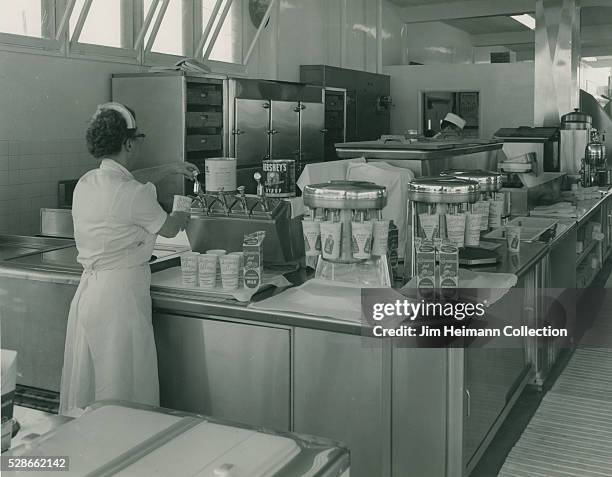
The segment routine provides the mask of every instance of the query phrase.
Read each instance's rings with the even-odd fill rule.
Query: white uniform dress
[[[156,349],[153,335],[150,290],[150,268],[148,263],[152,254],[157,234],[168,216],[156,201],[156,188],[151,183],[143,184],[137,182],[128,170],[113,160],[104,159],[99,168],[89,172],[80,179],[74,191],[72,212],[78,256],[77,260],[83,265],[84,271],[70,308],[65,348],[60,397],[60,414],[76,407],[82,408],[97,400],[106,399],[118,399],[152,405],[159,405],[159,390]]]

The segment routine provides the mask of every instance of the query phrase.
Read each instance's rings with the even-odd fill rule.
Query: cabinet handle
[[[201,116],[200,114],[200,119],[204,120],[208,120],[208,115],[202,114]]]
[[[269,130],[268,133],[270,135],[274,135],[278,133],[278,131],[273,129],[271,130]]]
[[[202,143],[206,143],[207,141],[208,140],[204,138],[199,141]]]
[[[269,103],[265,103],[261,106],[265,109],[269,109],[270,108],[270,104]]]
[[[471,395],[469,389],[466,388],[465,392],[466,394],[466,403],[467,417],[469,418],[471,414]]]
[[[329,130],[326,128],[322,129],[319,131],[322,133],[327,133]]]
[[[206,99],[208,97],[208,93],[202,92],[201,91],[200,96],[202,99]]]
[[[235,129],[237,130],[233,130],[232,133],[234,135],[240,135],[244,134],[244,131],[243,131],[239,129]]]

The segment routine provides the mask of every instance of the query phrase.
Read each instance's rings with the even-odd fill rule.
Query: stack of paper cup
[[[241,287],[243,286],[244,272],[244,252],[232,252],[228,255],[235,255],[239,257],[239,281],[238,286]]]
[[[389,220],[373,220],[373,234],[372,255],[377,256],[382,256],[387,254],[388,248],[389,226]]]
[[[210,254],[215,255],[219,257],[226,255],[227,251],[222,249],[212,249],[206,251],[206,254]],[[217,279],[216,286],[221,286],[221,277],[219,271],[219,266],[217,269]]]
[[[200,254],[193,252],[186,252],[181,255],[181,263],[182,281],[184,286],[193,287],[198,287],[198,258]]]
[[[305,251],[306,256],[316,256],[321,254],[322,243],[321,236],[320,221],[314,220],[304,219],[302,223],[304,239]]]
[[[488,230],[489,218],[489,213],[490,203],[484,200],[480,200],[473,204],[473,214],[481,214],[480,226],[480,230],[484,231]]]
[[[218,256],[213,254],[202,254],[198,256],[198,270],[199,284],[200,288],[215,288],[217,280],[217,271],[219,266],[218,261]]]
[[[335,260],[339,259],[341,252],[341,242],[342,222],[337,222],[325,221],[320,223],[320,227],[322,255],[324,259],[328,259]]]
[[[238,289],[239,279],[240,257],[234,254],[231,254],[219,256],[222,285],[223,289]]]
[[[447,233],[448,239],[458,247],[464,247],[465,232],[466,222],[466,217],[465,213],[459,213],[457,214],[446,214],[446,223]]]
[[[466,246],[478,247],[480,239],[481,221],[482,217],[479,213],[473,212],[475,213],[466,213],[465,238],[464,242]]]
[[[352,232],[352,237],[353,257],[357,259],[370,259],[372,250],[372,242],[373,222],[351,222]]]

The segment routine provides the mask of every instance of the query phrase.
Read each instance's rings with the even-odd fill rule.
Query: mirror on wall
[[[432,130],[436,133],[440,132],[440,123],[449,112],[459,115],[467,122],[463,132],[464,137],[473,138],[478,138],[480,135],[480,104],[478,91],[431,91],[422,93],[422,130],[426,130],[430,123]]]

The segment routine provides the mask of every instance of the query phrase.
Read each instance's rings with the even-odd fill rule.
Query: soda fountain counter
[[[421,475],[432,476],[467,476],[477,463],[525,385],[545,378],[545,360],[554,355],[555,348],[500,349],[496,348],[399,348],[391,340],[363,337],[360,315],[351,320],[328,316],[314,316],[298,306],[291,312],[264,311],[228,298],[158,285],[155,277],[164,271],[152,271],[153,318],[158,356],[162,406],[277,430],[310,434],[343,442],[351,450],[351,474],[358,477]],[[41,258],[44,252],[36,251],[29,255],[4,259],[0,264],[0,289],[11,299],[2,301],[2,348],[16,349],[26,361],[27,354],[49,365],[36,368],[49,371],[43,380],[17,383],[53,395],[53,383],[59,382],[63,347],[41,347],[42,341],[63,344],[69,303],[82,273],[69,258],[50,262]],[[577,217],[567,222],[567,228],[549,243],[522,243],[518,254],[508,254],[504,243],[496,250],[501,260],[484,270],[517,275],[516,288],[493,306],[508,308],[524,323],[542,322],[548,312],[548,303],[541,299],[540,289],[559,286],[560,279],[578,282],[576,268],[596,257],[607,258],[612,247],[610,228],[610,195],[580,202]],[[303,268],[284,275],[296,287],[311,277]],[[252,297],[253,303],[291,291],[270,288]],[[588,229],[599,221],[603,240],[591,241]],[[583,244],[583,251],[576,255],[576,235]],[[172,256],[166,265],[178,265],[178,259]],[[563,267],[574,268],[574,275],[562,271]],[[39,323],[48,322],[43,335]],[[19,369],[26,378],[28,369]]]
[[[344,159],[359,157],[364,157],[369,161],[384,161],[396,166],[407,168],[413,171],[416,177],[427,176],[434,176],[447,169],[458,168],[492,170],[496,170],[498,162],[504,157],[502,153],[503,142],[499,140],[489,140],[467,139],[451,141],[433,140],[433,139],[410,142],[400,136],[398,140],[384,140],[338,143],[336,149],[338,157]]]

